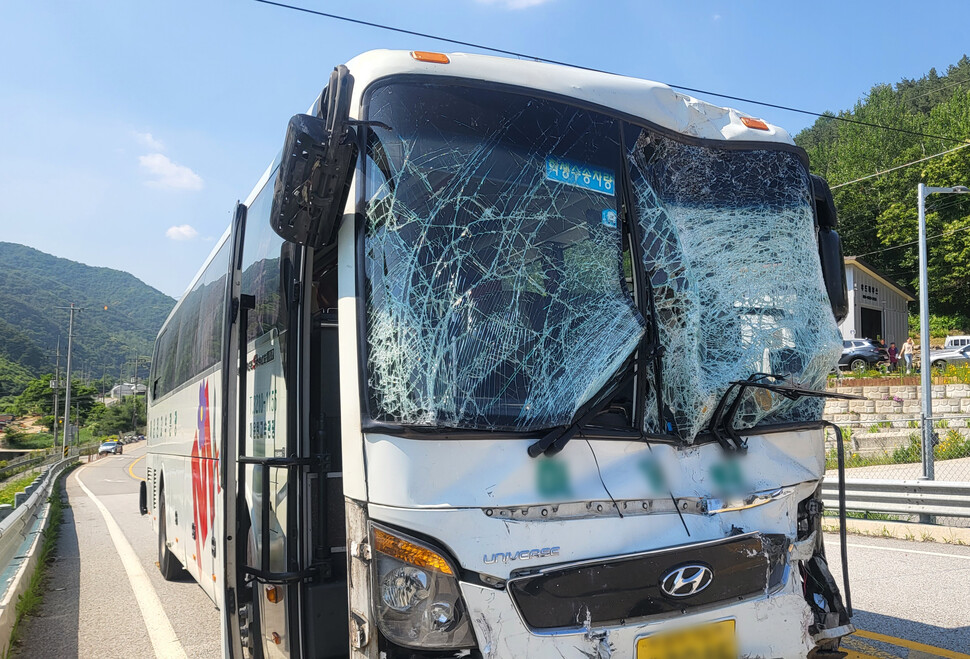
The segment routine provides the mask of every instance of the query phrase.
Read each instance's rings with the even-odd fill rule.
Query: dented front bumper
[[[597,626],[589,623],[568,629],[542,631],[529,628],[508,591],[465,582],[461,586],[482,656],[491,659],[528,657],[583,658],[605,659],[636,656],[637,640],[648,635],[725,620],[734,620],[739,656],[754,657],[805,657],[816,646],[808,631],[813,615],[801,592],[801,582],[793,572],[789,577],[773,594],[710,608],[685,615],[677,611],[653,617],[647,621]]]

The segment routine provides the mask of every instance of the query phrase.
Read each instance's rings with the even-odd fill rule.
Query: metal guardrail
[[[74,449],[64,458],[52,465],[30,486],[29,496],[0,522],[0,650],[6,652],[16,614],[16,603],[19,596],[25,589],[38,559],[41,534],[47,523],[47,501],[56,478],[67,465],[77,461],[77,450]]]
[[[965,482],[912,480],[846,479],[846,509],[856,511],[960,517],[970,517],[970,483]],[[833,510],[838,508],[838,478],[827,477],[822,483],[822,500],[827,508]]]

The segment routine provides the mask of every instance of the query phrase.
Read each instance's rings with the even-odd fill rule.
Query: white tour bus
[[[462,54],[374,51],[336,68],[308,114],[291,118],[282,151],[236,211],[233,222],[167,320],[156,341],[149,392],[148,477],[142,504],[157,528],[159,567],[167,579],[187,569],[222,610],[224,654],[231,657],[635,657],[834,656],[852,611],[827,567],[820,529],[820,487],[825,467],[823,386],[842,349],[837,323],[846,312],[844,269],[831,194],[784,129],[681,94],[662,84],[544,63]]]

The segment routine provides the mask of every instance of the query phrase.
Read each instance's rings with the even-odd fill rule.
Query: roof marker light
[[[768,125],[763,120],[749,117],[741,117],[741,120],[744,125],[749,128],[768,131],[769,129]]]
[[[450,63],[450,59],[446,54],[426,51],[411,51],[410,54],[413,59],[424,62],[433,63],[446,64]]]

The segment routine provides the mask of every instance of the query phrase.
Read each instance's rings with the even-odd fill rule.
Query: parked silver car
[[[99,455],[111,453],[112,454],[123,454],[123,447],[120,441],[108,441],[101,444],[98,451]]]
[[[967,364],[970,360],[970,345],[964,345],[941,350],[931,351],[930,356],[930,361],[933,368],[941,371],[945,370],[948,365],[955,364]]]

